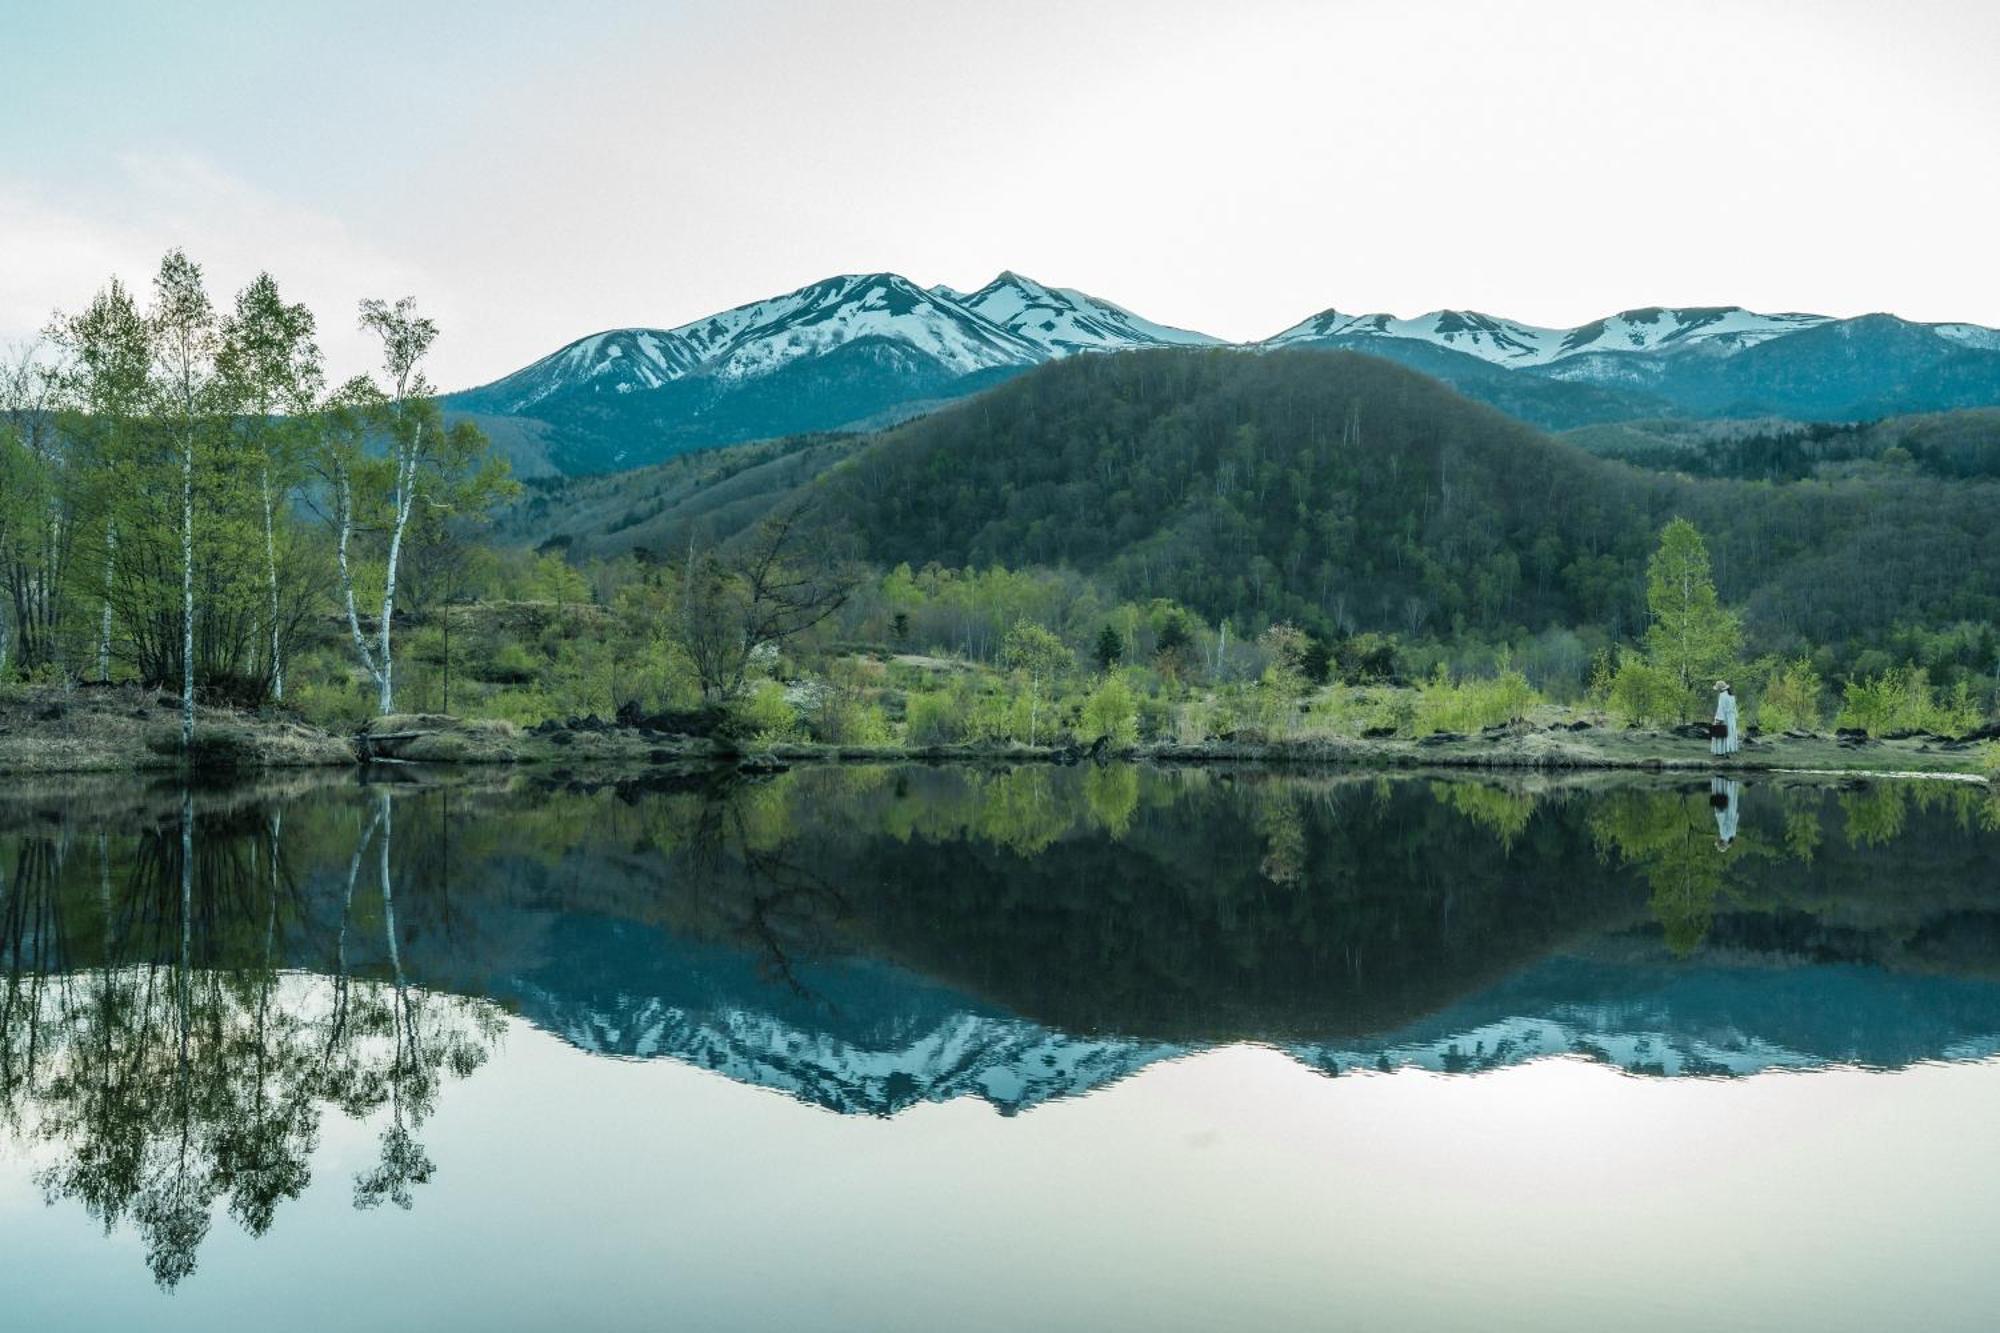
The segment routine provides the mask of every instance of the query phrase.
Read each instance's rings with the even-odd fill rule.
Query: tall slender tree
[[[154,300],[149,312],[156,374],[157,414],[173,441],[179,457],[181,489],[182,663],[182,745],[185,752],[192,744],[195,719],[195,474],[199,437],[211,424],[221,404],[215,361],[222,342],[214,308],[205,290],[200,268],[177,248],[166,255],[154,280]]]
[[[434,505],[473,520],[514,489],[503,460],[490,452],[485,436],[468,422],[446,427],[420,365],[438,333],[435,323],[417,313],[411,297],[391,303],[363,301],[360,326],[382,340],[386,392],[364,376],[348,382],[332,397],[318,452],[318,467],[330,488],[343,602],[357,656],[377,687],[379,714],[394,712],[393,619],[406,534],[418,505]],[[385,540],[382,585],[374,645],[362,629],[353,547],[355,537],[365,529],[379,532]]]
[[[50,328],[51,340],[64,357],[57,375],[66,409],[61,418],[68,445],[64,461],[77,478],[74,493],[79,508],[90,511],[92,529],[103,533],[103,573],[99,596],[96,672],[100,683],[110,679],[113,627],[113,586],[118,555],[120,492],[134,484],[142,454],[154,350],[151,326],[125,286],[114,277],[78,316],[58,316]]]
[[[276,510],[291,488],[304,419],[311,414],[324,382],[321,354],[314,340],[315,320],[307,306],[285,302],[272,275],[263,272],[236,297],[234,313],[224,324],[218,368],[238,409],[236,421],[258,463],[268,611],[267,644],[269,678],[273,697],[283,700],[285,688]]]

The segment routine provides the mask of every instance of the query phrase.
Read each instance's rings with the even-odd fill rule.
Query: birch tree
[[[234,313],[224,326],[219,369],[239,410],[235,427],[249,437],[250,451],[258,460],[266,587],[268,598],[267,651],[272,697],[284,699],[284,653],[275,510],[290,492],[302,419],[310,414],[324,384],[320,351],[313,339],[316,321],[307,306],[285,302],[272,275],[263,272],[237,296]]]
[[[110,680],[113,624],[113,583],[118,555],[120,491],[137,484],[154,351],[151,326],[124,285],[114,277],[78,316],[58,316],[49,329],[51,340],[64,358],[56,377],[66,409],[61,417],[68,465],[77,480],[74,490],[79,506],[90,510],[93,532],[102,531],[102,579],[99,588],[96,675],[101,684]]]
[[[55,382],[33,346],[12,351],[0,366],[0,580],[8,596],[0,607],[0,677],[14,660],[26,671],[53,659],[62,580],[54,563],[67,544],[67,527],[60,505],[60,460],[53,443],[48,410],[54,399]]]
[[[361,327],[381,339],[386,390],[364,377],[347,383],[335,396],[320,449],[320,470],[330,489],[342,599],[357,657],[377,688],[378,713],[394,712],[393,628],[399,572],[410,521],[420,505],[435,505],[470,517],[484,512],[513,490],[504,461],[490,453],[485,436],[467,422],[446,428],[420,364],[439,333],[434,322],[416,312],[413,299],[405,297],[392,304],[374,300],[361,303]],[[378,536],[383,545],[382,582],[373,644],[361,625],[355,543],[364,532]]]
[[[198,437],[210,424],[218,405],[219,385],[214,362],[222,343],[214,309],[205,291],[200,268],[177,248],[166,255],[154,280],[154,300],[148,318],[152,333],[159,417],[176,447],[180,465],[182,609],[181,614],[182,646],[181,737],[184,752],[191,746],[194,728],[195,620],[194,567],[195,468]]]

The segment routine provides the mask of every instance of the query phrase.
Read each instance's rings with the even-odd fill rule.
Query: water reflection
[[[35,1154],[45,1194],[140,1235],[163,1286],[185,1279],[219,1213],[256,1236],[308,1185],[327,1114],[367,1122],[379,1136],[374,1162],[353,1179],[355,1207],[411,1206],[437,1170],[423,1132],[446,1089],[491,1058],[511,1014],[602,1056],[675,1059],[839,1113],[888,1116],[919,1102],[976,1096],[1006,1114],[1099,1089],[1150,1065],[1223,1041],[1257,1041],[1328,1075],[1411,1066],[1463,1073],[1564,1053],[1651,1075],[1742,1075],[1769,1069],[1984,1058],[2000,1048],[2000,896],[1992,876],[1997,804],[1983,787],[1942,784],[1478,782],[1039,766],[1003,772],[878,768],[800,771],[766,779],[596,783],[539,779],[187,793],[109,784],[0,798],[0,1108],[8,1135]]]

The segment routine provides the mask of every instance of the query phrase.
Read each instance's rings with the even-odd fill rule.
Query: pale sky
[[[978,285],[1004,267],[1115,300],[1150,318],[1239,339],[1264,337],[1326,307],[1407,315],[1454,306],[1559,326],[1646,304],[1719,304],[2000,324],[2000,5],[1977,0],[1476,3],[1472,0],[984,0],[688,0],[684,3],[107,3],[0,0],[0,344],[31,337],[56,307],[78,308],[112,272],[143,286],[166,246],[185,246],[224,297],[263,267],[316,309],[336,373],[362,368],[352,308],[362,296],[414,293],[444,324],[432,374],[448,388],[486,381],[602,327],[676,324],[840,272],[894,270],[926,284]]]

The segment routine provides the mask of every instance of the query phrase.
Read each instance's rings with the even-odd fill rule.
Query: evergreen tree
[[[1107,624],[1101,631],[1096,643],[1093,655],[1101,671],[1110,672],[1123,657],[1124,649],[1123,640],[1115,628]]]

